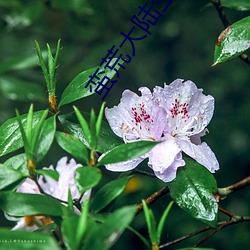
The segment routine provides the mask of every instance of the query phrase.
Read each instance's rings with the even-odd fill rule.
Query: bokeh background
[[[215,97],[216,103],[214,116],[208,128],[210,133],[204,138],[215,153],[220,163],[220,169],[215,175],[219,187],[224,187],[240,180],[250,174],[250,162],[249,158],[250,146],[250,133],[249,129],[250,119],[250,101],[249,66],[237,58],[227,63],[212,68],[214,44],[223,27],[215,9],[211,6],[204,8],[209,2],[204,0],[196,1],[174,0],[163,17],[149,30],[153,33],[143,40],[135,42],[135,55],[129,64],[125,64],[126,69],[121,69],[118,81],[105,99],[107,107],[111,107],[118,104],[122,93],[126,88],[137,92],[139,87],[146,86],[152,89],[156,85],[163,86],[164,82],[169,83],[178,78],[189,79],[196,83],[198,87],[203,88],[205,94],[209,94]],[[0,0],[0,124],[15,115],[15,108],[19,109],[21,113],[26,113],[31,102],[35,103],[36,110],[46,108],[46,90],[41,70],[38,66],[34,46],[34,39],[38,41],[42,49],[46,49],[46,43],[50,44],[52,48],[56,47],[57,40],[61,38],[62,46],[57,73],[57,94],[58,100],[67,85],[78,73],[100,64],[101,59],[113,45],[119,46],[123,39],[121,32],[128,33],[133,25],[130,21],[131,16],[139,12],[138,5],[142,6],[149,1],[139,0],[105,0]],[[247,249],[250,244],[250,223],[243,223],[225,229],[212,237],[202,246],[228,250],[241,249]],[[174,206],[167,221],[162,241],[167,242],[204,226],[200,223],[195,221],[176,206]],[[149,177],[138,177],[134,182],[134,187],[122,196],[117,205],[136,203],[165,185],[162,182]],[[225,200],[221,202],[221,206],[236,214],[243,215],[250,215],[249,193],[247,189],[231,195]],[[112,249],[145,249],[137,237],[126,232]],[[81,110],[88,111],[93,107],[98,111],[102,100],[99,95],[93,95],[75,103]],[[55,163],[65,154],[55,143],[40,167]],[[170,199],[166,196],[158,201],[152,207],[158,219]],[[226,9],[226,13],[232,23],[250,14],[249,12],[239,12]],[[139,214],[135,220],[134,225],[139,231],[147,235],[143,214]],[[168,249],[174,249],[192,245],[199,239],[197,237]],[[132,54],[132,48],[128,42],[121,49],[122,54]],[[117,177],[117,173],[110,173],[104,170],[106,180]],[[13,226],[1,214],[1,226]],[[61,113],[71,112],[73,106],[69,105],[62,108]],[[145,34],[137,28],[132,36],[139,37]],[[2,162],[11,155],[7,155],[0,160]],[[147,170],[145,162],[140,168]],[[23,94],[22,89],[31,90]],[[227,219],[223,215],[220,220]]]

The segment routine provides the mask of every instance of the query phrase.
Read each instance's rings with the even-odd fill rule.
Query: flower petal
[[[138,158],[124,162],[115,163],[113,164],[109,164],[105,165],[106,169],[112,171],[118,172],[129,171],[137,167],[137,165],[138,165],[147,157],[140,157]]]
[[[22,217],[17,223],[11,230],[13,231],[17,230],[28,231],[34,231],[38,229],[38,226],[37,225],[29,226],[26,224],[25,217]]]
[[[208,94],[207,96],[202,93],[203,89],[198,89],[195,84],[191,81],[185,81],[181,79],[177,79],[169,85],[165,85],[164,88],[159,87],[155,87],[153,95],[157,103],[165,108],[168,114],[170,130],[174,131],[173,136],[180,134],[181,135],[187,135],[189,136],[197,134],[204,130],[210,121],[212,117],[214,110],[214,98]]]
[[[207,144],[204,141],[202,144],[198,145],[193,144],[190,140],[179,140],[179,144],[182,150],[188,155],[199,163],[204,166],[212,173],[219,169],[219,164],[217,160],[215,155]]]
[[[122,137],[125,142],[130,141],[145,139],[155,139],[160,137],[166,125],[166,122],[158,122],[166,119],[166,111],[158,106],[153,100],[152,94],[149,89],[144,87],[139,89],[142,93],[142,96],[139,96],[131,91],[125,90],[122,95],[121,101],[119,105],[109,109],[105,108],[105,114],[108,121],[114,133],[120,137]]]
[[[169,182],[175,179],[176,177],[177,168],[185,165],[185,161],[182,158],[181,150],[176,143],[174,138],[173,138],[169,136],[168,139],[157,145],[150,151],[149,156],[149,160],[148,165],[154,170],[155,174],[157,177],[165,182]]]
[[[32,180],[28,178],[17,188],[17,190],[15,191],[22,193],[38,194],[40,194],[40,192],[35,182]]]

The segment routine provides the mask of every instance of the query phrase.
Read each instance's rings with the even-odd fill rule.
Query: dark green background
[[[196,83],[198,87],[203,88],[205,94],[209,94],[215,97],[216,103],[214,117],[208,127],[210,132],[204,139],[214,151],[220,163],[220,169],[215,175],[219,187],[223,187],[238,181],[250,174],[250,166],[249,156],[250,146],[249,142],[250,136],[249,128],[250,120],[249,104],[250,104],[249,66],[237,58],[227,63],[212,68],[214,44],[223,27],[215,9],[211,7],[202,9],[209,1],[188,1],[174,0],[164,15],[151,30],[152,35],[143,40],[135,42],[135,56],[129,64],[125,64],[126,69],[120,69],[120,75],[118,81],[106,98],[107,106],[111,107],[118,104],[122,93],[126,88],[135,91],[140,87],[146,86],[152,89],[156,85],[162,86],[164,82],[169,83],[177,78],[189,79]],[[133,25],[130,21],[131,16],[139,12],[138,6],[150,1],[139,0],[133,1],[72,0],[70,5],[63,8],[62,4],[69,1],[40,1],[0,0],[0,63],[13,57],[26,57],[35,53],[33,40],[37,39],[41,47],[45,49],[48,42],[54,49],[58,39],[62,40],[62,48],[59,58],[59,67],[57,73],[57,94],[58,100],[69,82],[79,73],[84,70],[100,64],[101,59],[113,45],[119,46],[124,37],[119,32],[128,33]],[[225,250],[246,249],[249,245],[249,236],[250,230],[249,223],[229,227],[215,235],[203,245]],[[175,206],[170,213],[162,243],[194,231],[204,225],[195,221]],[[243,215],[249,215],[250,210],[248,189],[232,195],[226,200],[221,202],[221,206],[236,214]],[[120,202],[122,204],[137,202],[146,197],[165,184],[160,181],[141,176],[141,186],[138,191],[124,196]],[[14,109],[18,108],[22,114],[27,112],[30,103],[11,99],[0,91],[0,123],[15,115]],[[10,71],[1,74],[43,86],[45,94],[45,86],[40,68],[35,67],[30,69]],[[112,249],[144,249],[136,237],[126,233]],[[88,112],[92,106],[98,111],[102,99],[97,94],[77,102],[78,108]],[[41,167],[57,162],[60,157],[65,154],[55,143]],[[248,15],[250,12],[238,12],[226,9],[226,13],[232,23]],[[153,211],[159,216],[168,202],[168,198],[162,198],[153,207]],[[135,227],[146,233],[143,216],[139,215],[135,222]],[[128,42],[122,49],[123,54],[132,54],[132,49]],[[45,108],[47,104],[34,100],[36,110]],[[61,109],[62,113],[73,111],[69,104]],[[196,242],[194,238],[188,243],[180,244],[176,247],[189,246]],[[145,34],[138,29],[133,37],[138,37]],[[105,172],[108,178],[115,178],[117,174]],[[4,224],[6,219],[1,218]],[[56,2],[62,3],[56,6]],[[225,219],[222,215],[219,219]]]

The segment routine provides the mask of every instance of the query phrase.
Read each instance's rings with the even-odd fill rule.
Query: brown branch
[[[240,181],[227,187],[223,188],[219,188],[218,191],[219,195],[223,198],[234,192],[238,191],[250,185],[250,176],[247,177]]]
[[[134,172],[139,173],[139,174],[147,176],[156,178],[155,174],[146,172],[138,169],[134,169]]]
[[[221,4],[221,1],[219,0],[211,0],[211,2],[215,7],[222,22],[225,29],[229,26],[230,26],[230,23],[226,15],[225,14],[225,13]],[[241,54],[239,57],[245,62],[249,65],[250,65],[250,60],[247,54]]]
[[[217,232],[226,227],[233,224],[238,224],[238,223],[250,221],[250,217],[243,217],[234,215],[234,217],[229,221],[225,221],[218,223],[218,227],[210,232],[205,236],[197,243],[196,242],[195,247],[202,243],[203,242],[208,238]],[[207,226],[189,234],[179,238],[167,243],[163,244],[159,246],[159,249],[171,246],[172,245],[176,244],[194,236],[200,234],[209,230],[213,229],[212,227],[208,226]]]
[[[145,200],[146,204],[149,205],[153,203],[158,199],[165,195],[165,194],[169,193],[169,189],[166,185],[166,187],[164,187],[157,191],[147,198]],[[136,214],[140,213],[143,209],[143,205],[141,202],[139,205],[138,203],[137,210]]]
[[[217,228],[213,230],[206,235],[193,246],[194,247],[196,247],[200,245],[210,237],[219,231],[226,227],[230,225],[237,224],[243,222],[245,222],[250,221],[250,217],[246,216],[236,216],[236,215],[229,221],[225,221],[221,223],[220,224]]]

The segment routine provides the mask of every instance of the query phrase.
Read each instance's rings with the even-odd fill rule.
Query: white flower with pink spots
[[[197,89],[196,85],[191,81],[185,81],[178,79],[168,85],[162,87],[155,86],[152,94],[147,87],[140,88],[142,95],[140,96],[128,90],[124,91],[119,105],[105,110],[106,117],[112,129],[117,136],[122,137],[125,143],[141,140],[163,141],[153,148],[148,154],[130,161],[106,165],[106,168],[112,171],[127,171],[133,169],[146,158],[149,158],[148,166],[154,170],[156,176],[165,182],[169,182],[175,179],[178,167],[184,166],[185,162],[182,156],[182,151],[204,166],[213,173],[219,169],[219,164],[214,154],[210,148],[205,142],[201,142],[201,137],[205,135],[207,126],[211,119],[214,111],[214,98],[209,95],[207,96],[202,93],[203,89]]]

